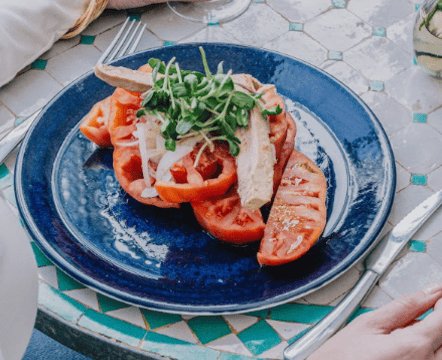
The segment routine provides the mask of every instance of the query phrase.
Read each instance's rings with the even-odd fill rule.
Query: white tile
[[[48,60],[47,66],[46,70],[56,79],[65,86],[80,76],[89,71],[93,68],[102,53],[93,46],[80,44],[69,50],[53,58]]]
[[[41,56],[41,58],[45,59],[49,59],[62,53],[70,49],[79,44],[80,39],[80,35],[70,39],[57,41],[48,51]]]
[[[84,35],[96,35],[100,34],[105,31],[123,23],[127,17],[124,11],[107,10],[101,14],[99,18],[91,23],[82,33]]]
[[[369,84],[368,80],[357,71],[351,67],[346,63],[342,61],[338,61],[326,68],[326,71],[341,81],[349,87],[354,91],[359,94],[366,92],[369,88]]]
[[[43,106],[62,88],[60,84],[49,75],[46,71],[36,70],[30,70],[15,78],[12,82],[0,89],[0,100],[11,110],[18,116],[25,116],[31,114]]]
[[[393,97],[414,112],[418,112],[429,113],[440,106],[442,103],[441,92],[442,94],[442,81],[430,76],[422,71],[418,66],[412,66],[412,67],[396,75],[390,80],[386,82],[385,87],[386,91]]]
[[[396,194],[395,199],[392,210],[389,220],[395,225],[421,202],[431,195],[432,191],[427,188],[428,187],[409,185],[408,187]]]
[[[430,125],[441,133],[442,133],[442,107],[440,107],[440,108],[432,112],[428,115],[427,121],[429,125]]]
[[[414,236],[415,239],[423,240],[425,241],[430,239],[437,234],[442,231],[442,208],[439,208],[421,228]]]
[[[357,269],[353,267],[343,275],[336,280],[322,288],[305,297],[306,301],[312,304],[323,305],[329,305],[333,301],[353,287],[360,277],[360,273]]]
[[[354,15],[344,9],[334,9],[321,15],[306,23],[304,27],[305,32],[309,34],[327,48],[331,50],[343,51],[355,45],[371,34],[371,28]]]
[[[103,52],[107,48],[118,32],[120,27],[116,27],[102,33],[95,38],[94,45]],[[155,47],[161,46],[162,42],[152,33],[146,29],[137,47],[136,51],[139,51]]]
[[[184,321],[180,321],[180,322],[164,327],[155,330],[155,332],[175,338],[192,343],[197,343],[198,341],[197,339],[189,327]]]
[[[245,315],[237,314],[239,315],[228,315],[224,316],[224,318],[236,332],[240,332],[245,329],[249,327],[258,321],[257,317]]]
[[[319,65],[325,61],[327,54],[327,52],[324,47],[304,33],[295,31],[289,31],[276,39],[266,43],[263,47],[293,56],[315,65]]]
[[[386,27],[414,12],[413,6],[404,2],[404,0],[351,0],[347,7],[349,10],[373,26],[379,26]]]
[[[149,8],[147,12],[142,15],[141,20],[142,21],[147,24],[148,29],[161,39],[171,41],[177,41],[197,32],[206,26],[202,23],[188,21],[172,12],[166,5],[157,5]]]
[[[39,278],[51,286],[57,289],[58,289],[58,282],[56,272],[56,267],[52,265],[41,267],[38,270]]]
[[[261,46],[271,40],[288,31],[289,27],[289,22],[275,12],[268,6],[264,4],[253,4],[241,17],[234,20],[223,25],[224,29],[231,34],[242,43],[248,45]]]
[[[208,26],[203,29],[195,34],[191,35],[191,36],[184,39],[180,42],[184,43],[195,42],[221,42],[232,43],[236,44],[240,42],[229,33],[221,26]]]
[[[442,232],[440,232],[440,233],[436,235],[431,239],[427,242],[427,254],[432,258],[440,265],[442,266]]]
[[[301,0],[267,0],[267,4],[271,7],[281,15],[287,19],[292,22],[304,22],[324,12],[331,7],[331,0],[307,0],[309,1]]]
[[[377,285],[373,289],[368,297],[364,300],[363,305],[364,307],[368,307],[375,308],[382,306],[392,301],[392,298],[388,295]]]
[[[405,52],[387,38],[379,37],[373,37],[364,41],[344,54],[344,60],[353,67],[358,70],[367,78],[371,80],[380,80],[385,81],[402,71],[411,65],[411,56]]]
[[[442,189],[442,166],[440,167],[428,174],[427,182],[429,187],[436,191]]]
[[[133,306],[111,311],[106,312],[106,315],[125,321],[134,325],[142,328],[146,328],[145,321],[144,323],[143,317],[139,308]]]
[[[282,321],[270,320],[266,320],[272,327],[280,336],[282,339],[287,340],[291,339],[293,337],[310,326],[310,325],[305,324],[288,322]]]
[[[362,98],[373,111],[381,122],[388,135],[392,134],[403,128],[411,122],[412,118],[411,112],[393,98],[392,98],[383,92],[379,92],[369,91],[361,96]]]
[[[208,346],[207,347],[224,352],[232,352],[236,354],[247,356],[251,356],[251,353],[239,339],[236,335],[232,334],[228,335],[220,338],[205,345]]]
[[[404,189],[409,185],[410,185],[410,180],[411,174],[404,168],[400,165],[396,163],[396,190],[397,192]]]
[[[259,355],[260,360],[261,359],[283,359],[283,353],[284,349],[288,346],[288,344],[285,340],[276,346]]]
[[[101,310],[99,308],[97,296],[95,292],[90,289],[86,288],[87,289],[78,289],[66,291],[64,291],[64,294],[78,301],[84,305],[97,311]]]
[[[442,139],[442,135],[426,124],[416,123],[410,123],[409,125],[393,134],[391,138],[392,145],[396,160],[410,172],[415,173],[425,174],[439,167],[442,163]]]
[[[410,252],[394,264],[385,276],[381,279],[380,286],[388,295],[394,298],[422,290],[429,286],[442,283],[442,267],[427,254],[422,253]]]
[[[15,117],[6,107],[0,104],[0,138],[1,138],[12,129],[14,125]]]
[[[408,53],[412,53],[413,49],[412,39],[414,23],[416,15],[413,13],[390,26],[387,30],[387,37],[404,50],[408,52]]]

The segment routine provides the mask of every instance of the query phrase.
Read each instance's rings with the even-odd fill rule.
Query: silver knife
[[[0,141],[0,165],[4,162],[7,157],[22,140],[33,123],[38,116],[41,110],[38,110],[27,118],[23,119],[21,123],[12,130],[4,137]]]
[[[340,303],[335,307],[333,311],[296,342],[289,346],[284,351],[284,358],[287,360],[304,360],[309,356],[344,325],[389,266],[415,233],[440,206],[442,203],[442,190],[440,190],[421,203],[405,217],[388,233],[384,236],[365,261],[366,269],[359,281]]]

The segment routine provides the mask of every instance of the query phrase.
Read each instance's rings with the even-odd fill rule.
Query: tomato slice
[[[109,97],[95,104],[89,112],[89,113],[85,115],[81,121],[80,130],[89,140],[93,142],[97,145],[101,147],[108,147],[112,146],[109,133],[107,128],[110,116],[110,110],[111,98]]]
[[[274,183],[274,188],[273,192],[275,195],[278,188],[282,178],[283,173],[292,152],[293,152],[296,134],[296,125],[290,113],[286,113],[285,117],[287,125],[287,135],[278,160],[274,167],[274,175],[273,179]]]
[[[242,207],[236,189],[231,189],[227,194],[215,199],[199,202],[192,202],[191,204],[196,218],[201,226],[218,239],[226,242],[238,244],[243,244],[257,241],[263,237],[265,225],[260,210],[249,210]]]
[[[276,158],[278,161],[285,141],[287,136],[288,127],[288,123],[286,119],[286,115],[285,106],[283,99],[274,91],[271,90],[264,93],[262,99],[265,103],[266,108],[270,108],[274,106],[279,105],[283,110],[281,114],[277,115],[272,115],[268,116],[269,121],[270,133],[270,140],[275,148],[275,152]]]
[[[234,184],[237,178],[235,161],[228,151],[227,147],[223,144],[217,142],[213,156],[215,157],[219,174],[214,178],[204,179],[202,175],[193,167],[194,161],[190,154],[186,156],[182,159],[182,163],[186,170],[187,178],[185,183],[159,181],[154,184],[160,196],[165,201],[177,203],[207,200],[226,193],[229,188]]]
[[[291,262],[301,257],[310,249],[320,236],[326,224],[326,209],[325,205],[326,195],[326,180],[321,170],[306,156],[294,150],[291,155],[273,203],[257,257],[260,264],[267,265],[279,265]]]
[[[143,204],[156,206],[162,208],[175,208],[179,207],[179,204],[167,202],[158,197],[150,198],[145,198],[140,195],[146,187],[146,186],[143,176],[141,164],[141,156],[137,146],[133,146],[131,147],[118,147],[114,150],[113,157],[113,165],[116,177],[123,189],[132,197]]]

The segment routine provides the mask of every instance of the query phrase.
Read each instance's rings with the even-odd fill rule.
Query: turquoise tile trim
[[[427,121],[427,114],[425,113],[413,113],[413,122],[416,123],[426,123]]]
[[[95,333],[98,333],[132,346],[138,346],[146,334],[146,330],[129,323],[106,315],[95,311],[95,310],[88,309],[80,319],[78,325]]]
[[[238,334],[238,338],[242,341],[252,354],[258,355],[270,349],[279,344],[281,340],[275,330],[264,320],[260,320],[259,322],[244,330]]]
[[[254,3],[261,4],[265,3],[265,0],[254,0]]]
[[[415,65],[417,65],[417,60],[415,56],[413,56],[412,60],[412,64]]]
[[[171,46],[175,44],[175,42],[173,41],[164,41],[163,44],[163,46]]]
[[[375,36],[382,37],[386,37],[386,28],[384,27],[374,27],[372,30],[372,35]]]
[[[57,268],[56,272],[58,283],[59,290],[64,291],[79,289],[85,288],[85,286],[81,284],[72,278],[67,275],[59,269]]]
[[[423,314],[416,319],[418,320],[422,320],[424,319],[433,312],[433,309],[430,309],[428,310]]]
[[[334,8],[338,8],[341,9],[346,8],[347,4],[347,1],[345,0],[332,0],[332,4]]]
[[[375,91],[379,92],[384,90],[384,82],[382,81],[376,80],[372,80],[369,82],[369,86],[371,91]]]
[[[288,343],[291,344],[295,342],[307,333],[311,328],[307,328],[301,331],[296,335],[288,340]]]
[[[93,44],[95,40],[95,36],[91,35],[81,35],[80,40],[80,44],[88,45],[92,45]]]
[[[306,304],[285,304],[272,309],[271,311],[270,318],[274,320],[286,321],[302,323],[307,324],[315,323],[319,321],[329,313],[332,311],[333,307],[331,306],[314,305]]]
[[[427,176],[424,174],[411,174],[410,181],[412,185],[425,186],[427,185]]]
[[[44,70],[45,69],[47,64],[47,60],[43,59],[36,59],[35,61],[31,63],[31,69],[42,70]]]
[[[100,308],[102,312],[106,312],[120,309],[129,307],[130,305],[121,302],[105,296],[101,294],[97,293],[97,297]]]
[[[219,27],[220,25],[219,21],[213,20],[214,21],[209,21],[207,25],[213,27]]]
[[[144,350],[159,354],[163,357],[174,359],[187,360],[215,360],[219,358],[220,352],[211,349],[196,345],[164,335],[152,332],[148,332],[143,341],[141,347]]]
[[[258,317],[262,319],[266,319],[268,317],[270,310],[268,309],[262,309],[264,310],[253,311],[245,314],[248,315]]]
[[[34,256],[38,267],[43,267],[51,265],[53,265],[51,261],[47,258],[39,248],[34,242],[31,242],[31,246],[34,253]]]
[[[128,16],[130,20],[140,21],[141,19],[141,15],[138,13],[128,13]]]
[[[179,315],[173,314],[162,313],[144,309],[140,309],[146,321],[149,325],[151,329],[153,329],[181,321],[182,319]]]
[[[422,241],[418,240],[411,240],[408,245],[410,250],[414,252],[419,252],[423,253],[426,252],[426,243]]]
[[[335,51],[332,50],[328,51],[328,59],[331,60],[338,60],[338,61],[343,59],[343,53],[340,51]]]
[[[189,326],[201,342],[203,345],[231,333],[230,329],[228,325],[224,319],[220,316],[207,317],[203,316],[193,318],[188,321]]]
[[[289,25],[289,31],[303,31],[303,29],[304,25],[301,23],[295,22],[291,22]]]
[[[87,309],[86,307],[75,300],[69,297],[43,282],[39,282],[39,290],[38,301],[39,307],[43,307],[49,309],[53,313],[66,321],[70,323],[75,324],[81,316]]]
[[[349,318],[348,322],[350,322],[352,321],[359,316],[363,314],[374,310],[372,308],[360,307],[352,314],[353,315]]]
[[[414,7],[415,11],[417,12],[420,8],[420,4],[416,3],[415,2]]]
[[[5,164],[4,163],[0,165],[0,179],[2,179],[6,177],[10,174],[9,170]]]
[[[241,355],[236,354],[222,353],[220,357],[219,356],[219,360],[248,360],[253,358],[247,356]]]

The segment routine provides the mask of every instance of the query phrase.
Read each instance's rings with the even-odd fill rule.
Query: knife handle
[[[344,326],[348,319],[355,311],[372,288],[376,283],[380,276],[375,272],[367,269],[358,282],[354,287],[339,304],[335,307],[333,311],[329,314],[302,337],[284,350],[284,359],[289,360],[304,360],[322,345],[341,328]]]

